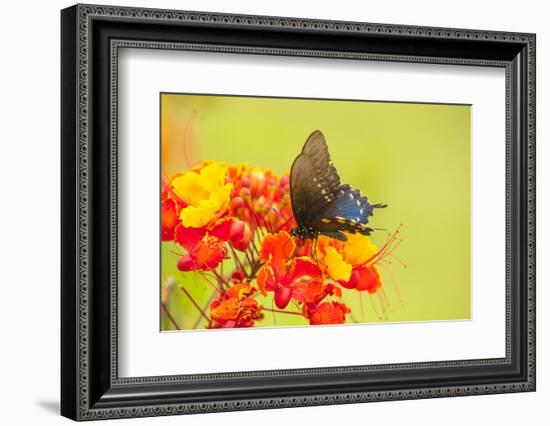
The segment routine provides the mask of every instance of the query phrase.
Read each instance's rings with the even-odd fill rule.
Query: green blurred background
[[[389,265],[397,286],[396,291],[389,276],[381,271],[383,284],[389,305],[384,314],[377,296],[372,301],[367,293],[357,298],[357,292],[344,289],[344,299],[359,322],[449,320],[470,319],[470,106],[359,101],[346,101],[173,94],[161,94],[162,148],[162,167],[167,174],[188,169],[184,161],[182,140],[192,141],[189,156],[194,164],[206,159],[234,163],[247,163],[270,169],[279,174],[287,172],[310,132],[319,128],[325,135],[331,156],[343,183],[348,183],[357,188],[373,202],[388,204],[388,208],[376,211],[370,222],[371,226],[388,230],[375,232],[371,238],[380,248],[389,233],[403,224],[401,235],[404,240],[395,253],[406,264],[406,268],[395,261]],[[182,282],[202,306],[206,306],[212,292],[210,287],[192,273],[183,274],[176,269],[177,256],[170,250],[184,251],[172,243],[162,243],[162,275]],[[183,328],[194,328],[199,317],[197,310],[180,291],[172,291],[168,300],[168,308]],[[258,326],[306,325],[305,319],[292,315],[268,313]],[[172,330],[172,325],[162,316],[162,330]],[[272,303],[259,298],[268,307]]]

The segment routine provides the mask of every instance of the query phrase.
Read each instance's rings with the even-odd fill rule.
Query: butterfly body
[[[344,232],[370,235],[374,230],[366,225],[375,208],[384,208],[385,204],[370,204],[367,197],[361,195],[359,191],[346,184],[341,184],[339,175],[331,161],[326,142],[322,133],[318,129],[308,137],[301,152],[295,159],[291,169],[290,180],[290,188],[292,207],[297,226],[291,231],[292,235],[303,240],[314,239],[323,235],[343,241],[348,240]]]

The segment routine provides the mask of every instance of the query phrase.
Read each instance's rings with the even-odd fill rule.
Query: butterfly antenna
[[[292,217],[291,215],[285,222],[276,229],[277,232],[284,228],[290,221],[291,221]]]
[[[287,245],[291,240],[292,242],[292,237],[288,239],[283,246],[283,252],[284,254]]]

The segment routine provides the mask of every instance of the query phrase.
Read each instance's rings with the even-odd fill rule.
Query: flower
[[[258,291],[248,283],[242,282],[234,285],[223,293],[210,304],[210,315],[213,321],[212,328],[224,328],[251,327],[254,325],[254,321],[263,317],[259,303],[251,297]]]
[[[189,249],[188,253],[180,257],[177,266],[179,270],[184,271],[204,270],[206,271],[215,269],[225,258],[227,254],[227,251],[222,241],[214,237],[207,236],[199,240]]]
[[[292,257],[296,247],[295,243],[286,231],[282,231],[278,233],[267,235],[263,240],[260,252],[260,256],[265,262],[258,273],[257,281],[260,289],[265,296],[269,290],[274,292],[274,301],[278,308],[283,309],[287,306],[291,298],[294,294],[299,297],[309,292],[298,284],[304,280],[312,285],[311,280],[320,280],[321,276],[321,272],[315,263],[307,257]]]
[[[206,226],[222,216],[225,212],[229,204],[232,187],[232,183],[226,183],[227,166],[216,162],[204,163],[198,167],[192,170],[176,176],[171,181],[172,188],[175,193],[186,205],[181,211],[180,215],[180,219],[183,226],[188,227],[200,228]]]
[[[200,304],[194,303],[203,316],[208,316],[208,328],[254,327],[256,321],[263,317],[263,308],[255,297],[259,292],[278,308],[274,313],[300,314],[312,325],[345,323],[347,314],[351,311],[342,298],[343,288],[375,294],[382,285],[379,268],[386,269],[379,261],[393,255],[398,229],[379,250],[366,235],[346,233],[347,241],[341,241],[323,236],[315,240],[300,240],[291,236],[290,231],[296,224],[291,206],[289,173],[278,175],[267,169],[240,164],[234,165],[211,161],[205,161],[188,171],[176,174],[169,179],[163,178],[161,189],[161,228],[163,241],[173,241],[186,250],[182,253],[169,249],[178,255],[177,268],[181,271],[200,271],[197,275],[217,291],[208,309],[201,309]],[[284,311],[292,301],[295,310]],[[353,297],[353,292],[345,292],[345,298]]]
[[[229,166],[229,180],[233,186],[228,213],[235,218],[247,222],[253,235],[259,227],[270,233],[275,233],[281,230],[290,230],[294,225],[290,200],[289,175],[277,176],[271,170],[255,167],[248,169],[246,165],[241,166]]]
[[[313,307],[306,305],[304,307],[304,313],[308,318],[311,325],[334,324],[343,324],[345,321],[345,315],[352,311],[344,304],[336,301],[331,302],[324,302]]]
[[[380,275],[376,266],[378,249],[372,242],[369,237],[358,233],[354,234],[346,233],[347,241],[343,242],[325,237],[320,237],[318,242],[317,253],[322,264],[328,275],[344,287],[350,289],[356,289],[360,291],[367,291],[372,294],[376,292],[381,286]]]
[[[317,305],[322,302],[325,297],[330,296],[341,297],[342,293],[340,288],[330,283],[327,284],[319,279],[304,281],[293,284],[293,298],[297,301],[312,306]]]
[[[374,294],[378,289],[382,287],[382,283],[378,269],[375,265],[365,265],[354,268],[350,278],[347,282],[343,281],[338,282],[344,287],[350,289],[356,289],[360,291],[366,291],[370,294]]]
[[[177,264],[178,269],[182,271],[205,270],[213,270],[227,257],[227,249],[224,244],[229,238],[230,231],[233,221],[229,219],[217,222],[215,226],[212,230],[208,231],[204,228],[199,228],[185,227],[180,223],[175,227],[174,236],[175,241],[187,250],[187,254],[181,256]]]

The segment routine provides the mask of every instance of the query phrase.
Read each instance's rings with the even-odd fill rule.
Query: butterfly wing
[[[360,191],[353,188],[349,185],[345,184],[339,186],[337,194],[333,203],[316,217],[312,223],[313,228],[321,232],[337,230],[353,233],[357,232],[366,235],[370,235],[374,230],[366,225],[375,208],[383,208],[387,206],[383,204],[370,204],[367,197],[361,195]]]
[[[294,161],[292,165],[290,177],[290,185],[291,203],[294,217],[299,228],[307,226],[308,213],[310,204],[309,201],[307,181],[308,183],[311,179],[311,174],[313,169],[310,161],[307,156],[300,154]]]
[[[340,179],[335,168],[332,164],[324,136],[320,131],[316,130],[307,138],[301,153],[295,160],[291,168],[290,181],[290,188],[293,213],[299,227],[307,227],[312,224],[312,220],[319,212],[328,208],[333,201],[340,183]]]
[[[326,142],[322,133],[316,129],[307,139],[301,153],[295,160],[291,168],[290,185],[291,199],[294,216],[299,227],[312,229],[330,237],[345,241],[346,237],[342,231],[353,233],[358,232],[369,236],[373,229],[366,226],[368,219],[373,213],[374,208],[382,208],[387,206],[380,204],[370,204],[367,197],[361,195],[359,191],[346,184],[341,185],[339,176],[331,161]]]

